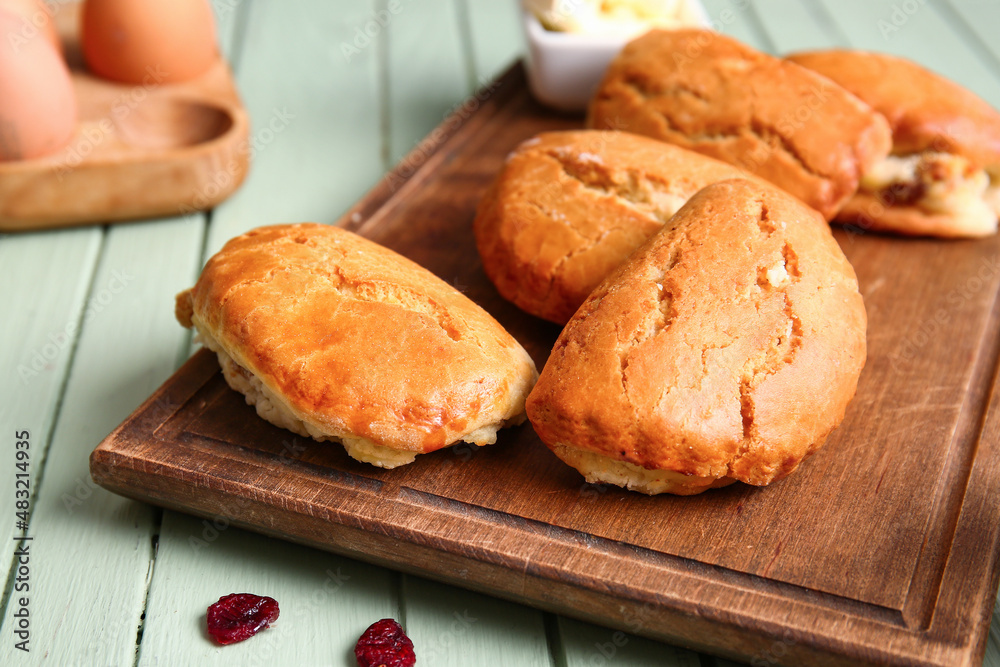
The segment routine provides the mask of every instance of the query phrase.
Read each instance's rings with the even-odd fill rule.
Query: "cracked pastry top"
[[[635,249],[662,226],[692,195],[710,183],[742,176],[740,169],[691,151],[645,137],[622,132],[586,130],[543,133],[521,144],[510,156],[480,204],[473,227],[485,272],[502,296],[530,314],[564,325],[596,286]]]
[[[386,248],[341,229],[316,223],[261,227],[232,239],[208,262],[195,286],[177,295],[176,316],[183,326],[195,328],[202,343],[217,353],[227,382],[266,420],[306,437],[341,442],[352,458],[386,468],[412,462],[416,454],[431,452],[461,441],[482,445],[494,443],[499,427],[524,421],[524,401],[537,376],[533,361],[517,341],[484,310],[432,273]]]
[[[862,176],[859,192],[845,207],[837,219],[871,229],[908,234],[953,237],[976,237],[995,234],[1000,213],[1000,113],[972,92],[904,58],[877,53],[839,49],[792,54],[787,59],[824,75],[856,95],[887,118],[893,133],[892,155],[871,166]]]
[[[857,189],[862,175],[889,153],[892,135],[885,119],[848,91],[815,72],[755,50],[731,38],[706,30],[685,29],[669,31],[655,30],[629,43],[611,64],[588,110],[588,128],[617,129],[650,136],[736,165],[787,190],[831,220]]]
[[[819,448],[844,416],[866,359],[866,315],[855,274],[823,219],[813,210],[775,188],[736,179],[711,185],[694,196],[682,209],[593,292],[563,330],[527,402],[528,416],[540,438],[557,456],[580,471],[588,481],[615,484],[646,493],[692,494],[738,481],[761,486],[790,474],[808,454]]]

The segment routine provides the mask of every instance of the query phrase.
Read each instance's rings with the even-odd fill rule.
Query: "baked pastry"
[[[822,217],[779,189],[731,179],[704,188],[590,295],[562,332],[527,402],[528,416],[541,440],[562,460],[579,470],[589,482],[611,483],[645,493],[693,494],[738,481],[763,486],[792,472],[842,420],[866,359],[866,315],[855,274]]]
[[[862,99],[887,118],[894,134],[892,155],[870,166],[862,176],[859,193],[847,203],[837,219],[869,229],[915,235],[951,237],[980,237],[996,233],[1000,208],[1000,113],[969,90],[908,60],[895,56],[854,50],[827,50],[793,54],[787,59],[822,74]]]
[[[623,132],[585,130],[544,133],[523,143],[510,155],[494,183],[480,203],[473,227],[485,272],[502,296],[528,313],[564,325],[596,286],[634,250],[665,223],[691,196],[706,185],[742,175],[737,167],[659,141]]]
[[[628,44],[610,65],[589,109],[588,126],[597,129],[619,129],[654,137],[736,165],[779,186],[816,208],[829,220],[857,190],[860,176],[889,153],[892,137],[886,121],[863,102],[828,79],[806,69],[755,50],[727,36],[705,30],[652,31]]]
[[[495,443],[498,428],[524,421],[524,400],[537,376],[533,361],[513,337],[479,306],[422,267],[379,245],[338,228],[314,223],[263,227],[234,238],[210,259],[194,287],[177,295],[176,316],[183,326],[195,328],[203,344],[217,353],[226,380],[267,421],[309,438],[340,441],[352,458],[388,469],[414,461],[415,454],[431,452],[461,441],[482,445]]]

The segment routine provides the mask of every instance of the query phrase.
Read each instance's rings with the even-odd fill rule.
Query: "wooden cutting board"
[[[91,470],[96,483],[124,495],[206,517],[221,516],[246,528],[707,652],[763,664],[975,664],[981,662],[997,585],[1000,514],[1000,394],[997,390],[1000,266],[1000,239],[946,242],[895,238],[839,229],[835,234],[858,273],[869,316],[869,361],[844,422],[827,443],[791,477],[764,489],[738,484],[694,497],[650,497],[586,483],[542,446],[529,425],[502,431],[497,445],[479,449],[466,445],[420,457],[411,465],[388,472],[350,460],[339,446],[310,442],[269,425],[227,387],[211,354],[200,351],[92,453]],[[500,298],[481,270],[471,229],[476,203],[515,145],[539,131],[579,127],[582,119],[546,112],[527,95],[522,69],[517,65],[491,88],[467,102],[342,219],[341,224],[402,253],[464,290],[520,339],[541,368],[560,329],[521,312]]]

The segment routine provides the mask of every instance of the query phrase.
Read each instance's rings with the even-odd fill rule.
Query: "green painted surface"
[[[515,0],[299,0],[282,3],[215,0],[221,48],[228,54],[253,122],[254,152],[251,174],[242,189],[208,216],[0,237],[0,427],[31,431],[32,516],[32,653],[14,651],[9,604],[0,629],[0,664],[161,665],[197,664],[352,665],[352,643],[368,624],[387,615],[404,621],[424,665],[552,665],[556,667],[729,664],[674,647],[228,527],[225,508],[211,521],[154,509],[94,488],[87,473],[87,457],[94,446],[168,376],[189,350],[189,335],[173,321],[173,294],[191,284],[206,257],[231,237],[257,225],[310,220],[332,223],[485,78],[498,74],[525,50]],[[1000,10],[992,0],[919,3],[920,11],[894,17],[892,1],[708,0],[708,14],[727,33],[774,53],[844,44],[906,55],[955,78],[1000,106],[1000,49],[993,40]],[[206,606],[223,594],[248,591],[277,597],[283,612],[276,626],[243,646],[217,647],[206,638],[203,623]],[[0,558],[9,567],[15,531],[11,474],[0,498],[0,535],[12,548]],[[985,664],[1000,666],[1000,623],[995,616]]]

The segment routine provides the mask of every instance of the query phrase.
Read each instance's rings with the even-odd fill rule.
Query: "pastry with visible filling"
[[[176,316],[182,325],[195,328],[202,343],[217,354],[227,383],[245,396],[261,417],[280,427],[317,440],[340,442],[352,458],[388,469],[412,462],[417,454],[428,453],[462,441],[480,445],[494,444],[500,427],[524,422],[524,401],[537,376],[534,363],[525,350],[500,324],[463,294],[422,267],[381,246],[338,228],[315,223],[261,227],[231,240],[207,264],[194,287],[177,295]]]
[[[869,229],[905,234],[950,237],[979,237],[996,234],[1000,212],[1000,113],[972,92],[906,59],[885,54],[848,50],[827,50],[793,54],[787,59],[822,74],[855,94],[888,119],[893,133],[893,154],[874,164],[863,173],[858,194],[847,203],[837,219]]]
[[[521,144],[510,156],[479,206],[473,228],[485,272],[502,296],[528,313],[564,325],[596,286],[634,250],[659,229],[695,193],[710,183],[742,176],[738,167],[660,141],[624,132],[586,130],[543,133]]]
[[[763,486],[790,474],[842,421],[866,359],[866,315],[855,274],[821,215],[775,187],[734,180],[710,185],[694,196],[666,225],[637,250],[592,293],[563,330],[527,402],[528,417],[540,438],[560,459],[579,470],[589,482],[616,484],[642,493],[690,495],[738,481]]]
[[[891,133],[886,120],[863,101],[827,78],[805,68],[758,51],[724,35],[705,30],[681,29],[668,31],[655,29],[629,43],[611,64],[589,107],[588,126],[595,129],[617,129],[645,135],[731,163],[790,192],[830,220],[857,190],[861,176],[890,153]]]

